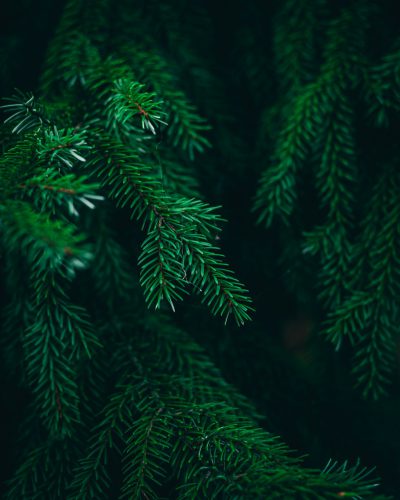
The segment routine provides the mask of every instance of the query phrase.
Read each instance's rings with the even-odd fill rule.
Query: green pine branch
[[[171,138],[173,146],[182,148],[193,159],[195,154],[204,152],[205,148],[210,147],[210,143],[205,134],[210,128],[205,119],[198,115],[195,105],[191,104],[183,92],[177,89],[177,82],[170,70],[169,65],[164,58],[160,57],[155,50],[147,50],[139,45],[133,47],[130,43],[128,46],[124,45],[120,48],[121,54],[128,55],[128,60],[133,66],[133,71],[138,80],[146,82],[164,102],[169,125],[167,132]]]
[[[70,433],[73,425],[78,421],[78,398],[76,382],[76,370],[73,361],[90,354],[91,347],[98,343],[83,309],[69,304],[62,282],[74,275],[77,269],[84,267],[89,255],[88,250],[80,247],[82,243],[82,237],[76,235],[74,227],[50,220],[46,216],[36,213],[24,202],[9,202],[2,210],[3,236],[11,247],[20,248],[27,262],[30,275],[32,297],[28,309],[35,320],[30,320],[24,335],[23,341],[27,374],[37,400],[44,423],[54,433]]]
[[[143,228],[147,227],[147,237],[143,243],[141,256],[139,260],[142,276],[141,280],[147,302],[158,307],[164,299],[174,307],[175,302],[182,299],[187,275],[190,274],[191,281],[204,294],[204,298],[214,314],[220,314],[228,317],[231,313],[239,325],[249,318],[248,312],[250,306],[246,291],[226,267],[208,239],[217,229],[216,224],[220,219],[207,204],[195,200],[171,197],[165,194],[160,184],[151,174],[151,168],[142,164],[137,156],[116,142],[108,140],[103,136],[98,135],[95,139],[102,156],[94,159],[90,166],[95,169],[102,184],[110,188],[108,196],[116,199],[118,207],[128,207],[132,217],[142,222]]]
[[[286,119],[277,138],[271,166],[262,173],[254,207],[259,213],[258,221],[270,226],[277,215],[286,224],[290,224],[290,219],[296,208],[298,196],[298,178],[313,150],[315,139],[324,129],[327,118],[334,113],[338,105],[343,107],[345,92],[359,83],[365,63],[361,56],[364,42],[364,31],[367,25],[366,18],[369,12],[361,2],[360,5],[343,10],[340,16],[332,22],[328,34],[328,39],[325,49],[324,60],[317,78],[302,87],[301,91],[294,94],[283,108]]]
[[[328,317],[326,332],[329,338],[339,346],[343,338],[349,337],[356,350],[353,372],[364,395],[377,399],[387,391],[395,365],[395,353],[397,313],[395,303],[398,291],[396,285],[400,275],[400,257],[397,250],[399,242],[398,222],[400,215],[400,205],[398,201],[399,177],[393,168],[387,167],[373,191],[373,195],[367,207],[367,214],[363,224],[363,230],[356,254],[358,262],[355,276],[367,276],[362,280],[354,281],[355,287],[337,310],[332,312]]]

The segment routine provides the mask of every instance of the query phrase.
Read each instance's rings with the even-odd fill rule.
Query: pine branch
[[[354,366],[352,371],[356,378],[358,387],[360,387],[365,398],[370,398],[377,400],[386,395],[391,383],[396,364],[396,346],[397,330],[396,326],[397,320],[393,311],[394,307],[393,304],[386,305],[382,304],[372,308],[367,317],[369,321],[363,324],[363,328],[360,332],[360,340],[356,347],[357,349],[354,358]]]
[[[289,105],[282,107],[287,118],[278,137],[272,164],[262,175],[256,197],[254,208],[260,212],[257,222],[264,222],[268,227],[277,215],[287,225],[296,207],[298,177],[312,149],[315,138],[324,129],[327,116],[334,112],[338,103],[343,102],[343,96],[346,89],[355,87],[359,82],[365,62],[360,55],[364,40],[364,31],[367,24],[366,19],[370,10],[360,3],[353,8],[344,9],[339,17],[331,23],[328,40],[325,50],[325,59],[319,75],[316,80],[304,86],[300,92],[296,94]]]
[[[44,130],[43,138],[39,138],[37,152],[38,159],[52,166],[56,166],[61,169],[65,167],[72,168],[75,162],[86,162],[86,159],[81,155],[86,153],[89,148],[85,140],[85,133],[72,129],[67,129],[59,130],[55,127],[49,130]]]
[[[3,98],[11,104],[2,105],[1,108],[12,114],[3,123],[8,124],[15,125],[11,132],[19,134],[29,130],[52,125],[51,121],[47,118],[47,114],[43,104],[34,97],[33,94],[25,94],[22,92],[17,90],[15,95],[9,98]]]
[[[129,342],[123,341],[114,352],[113,366],[117,366],[122,380],[116,387],[116,391],[103,413],[100,426],[94,428],[89,455],[79,462],[71,491],[71,498],[99,498],[106,497],[109,484],[107,472],[110,451],[115,445],[118,453],[121,447],[118,443],[123,440],[124,483],[122,489],[123,497],[138,498],[158,498],[154,489],[166,476],[171,451],[166,449],[169,441],[175,435],[176,421],[181,411],[183,402],[176,396],[180,393],[189,395],[190,400],[215,395],[224,400],[228,393],[246,408],[250,408],[235,391],[226,384],[214,366],[188,336],[168,322],[166,318],[152,317],[150,330],[148,321],[143,322],[148,330],[134,335],[130,334]],[[127,317],[127,328],[131,329],[132,320]],[[209,386],[212,379],[214,388]],[[185,428],[178,427],[179,432]],[[168,361],[166,365],[161,360]],[[179,409],[175,410],[177,404]]]
[[[5,498],[8,500],[27,499],[38,500],[42,498],[45,493],[44,488],[48,487],[48,483],[44,486],[46,476],[49,466],[49,446],[46,444],[30,451],[16,471],[13,478],[8,482],[8,490]]]
[[[389,126],[389,113],[392,109],[397,112],[400,108],[399,104],[400,100],[400,86],[399,73],[400,55],[399,44],[397,40],[394,50],[388,54],[384,56],[379,64],[368,67],[364,73],[364,89],[368,115],[372,117],[377,126]]]
[[[173,311],[175,311],[174,303],[182,299],[185,292],[184,286],[185,282],[184,275],[184,269],[180,260],[181,244],[175,230],[163,223],[164,219],[160,219],[158,227],[149,231],[147,236],[142,245],[142,251],[139,261],[141,272],[140,282],[145,291],[145,298],[149,306],[154,304],[156,308],[160,307],[161,302],[165,299],[169,302]]]
[[[317,37],[321,22],[321,14],[326,8],[324,0],[306,1],[290,0],[282,2],[274,21],[274,49],[278,79],[284,94],[300,88],[305,84],[311,81],[315,75],[315,64],[317,44]]]
[[[182,235],[181,239],[183,243],[183,253],[190,280],[197,291],[203,295],[203,302],[205,302],[213,314],[218,314],[225,317],[225,324],[231,314],[232,314],[237,324],[243,324],[245,320],[251,320],[247,311],[251,310],[250,301],[247,295],[247,291],[236,278],[233,273],[227,266],[219,249],[212,245],[203,235],[187,234]]]
[[[81,459],[75,469],[75,473],[72,481],[69,487],[68,496],[71,500],[108,498],[108,489],[110,485],[110,479],[107,467],[111,450],[114,449],[119,453],[119,441],[123,438],[125,426],[125,422],[131,421],[132,417],[131,403],[134,395],[131,385],[126,381],[117,385],[115,393],[110,397],[109,402],[100,416],[100,421],[93,430],[87,456]]]
[[[147,304],[160,308],[166,301],[173,307],[189,290],[199,293],[212,312],[243,325],[252,310],[248,292],[233,274],[216,244],[221,218],[209,204],[192,198],[198,184],[183,159],[191,159],[209,147],[209,126],[189,97],[207,84],[199,110],[212,109],[223,162],[239,161],[249,165],[249,147],[241,157],[235,149],[237,140],[229,129],[232,107],[248,119],[252,96],[238,103],[236,93],[242,81],[228,82],[230,91],[216,99],[228,103],[213,106],[214,82],[205,66],[213,45],[202,42],[209,23],[206,8],[181,2],[160,5],[152,0],[137,3],[84,0],[69,0],[48,54],[41,85],[47,102],[19,92],[4,109],[11,113],[1,139],[0,180],[0,234],[8,299],[3,328],[14,336],[9,361],[33,396],[22,433],[33,440],[9,484],[8,498],[111,498],[120,482],[122,498],[270,498],[374,498],[375,483],[364,468],[329,463],[323,471],[305,468],[278,438],[257,426],[259,416],[251,403],[224,379],[202,348],[163,314],[144,313],[137,287],[142,286]],[[330,310],[325,334],[339,347],[347,337],[357,351],[354,373],[365,394],[376,398],[386,390],[393,369],[398,321],[397,300],[400,278],[398,177],[392,168],[376,186],[361,238],[354,243],[357,175],[353,101],[364,80],[370,113],[378,106],[398,110],[398,50],[371,69],[365,56],[365,35],[373,7],[356,0],[330,23],[319,73],[318,17],[325,1],[286,0],[278,10],[274,49],[281,89],[265,128],[276,143],[270,167],[263,174],[255,203],[260,221],[269,226],[279,217],[296,237],[307,228],[305,250],[316,257],[322,299]],[[111,202],[138,222],[144,234],[139,260],[140,280],[132,270],[123,246],[125,225],[106,217]],[[308,181],[308,163],[315,167],[313,186],[305,193],[316,191],[321,210],[302,225],[303,180]],[[202,58],[190,50],[194,39],[201,46]],[[23,347],[23,363],[18,360],[18,348]],[[86,307],[98,323],[94,329]],[[221,188],[239,179],[232,175]],[[134,253],[140,246],[129,238]],[[251,128],[243,134],[251,143]],[[77,274],[90,263],[90,272]],[[73,291],[77,304],[69,296],[70,284]],[[8,138],[10,128],[16,137]]]
[[[88,72],[92,66],[98,62],[99,56],[97,46],[101,47],[105,42],[105,35],[108,31],[104,29],[107,22],[107,12],[109,8],[108,0],[93,1],[67,0],[63,13],[52,42],[49,47],[44,66],[44,70],[41,76],[40,88],[46,96],[55,93],[64,92],[66,83],[70,88],[78,83],[84,84],[88,76]]]
[[[108,126],[111,130],[116,127],[116,123],[123,125],[136,117],[140,118],[141,122],[142,128],[155,134],[157,124],[167,124],[162,121],[163,114],[160,102],[156,101],[156,94],[144,91],[145,85],[124,79],[115,80],[113,92],[110,98],[106,101],[108,117]]]
[[[145,332],[146,341],[142,340],[144,349],[155,354],[156,359],[163,360],[164,372],[176,377],[178,373],[183,381],[182,391],[189,400],[195,400],[200,403],[205,403],[211,401],[227,402],[232,408],[237,408],[238,412],[246,415],[256,421],[261,419],[261,417],[246,397],[241,395],[233,386],[225,381],[220,370],[215,366],[206,353],[187,333],[174,325],[166,315],[156,315],[147,313],[144,319],[132,318],[127,318],[127,327],[135,321],[143,324]],[[118,362],[123,365],[123,359]]]
[[[188,153],[190,159],[193,159],[196,153],[201,153],[207,148],[211,146],[204,133],[211,128],[204,119],[198,115],[196,108],[189,101],[183,92],[177,89],[177,84],[176,80],[171,73],[167,62],[153,50],[147,50],[139,45],[133,48],[130,43],[129,46],[124,45],[120,50],[125,57],[128,55],[129,61],[133,66],[133,71],[138,80],[146,82],[165,103],[165,109],[167,113],[167,121],[170,125],[167,130],[168,135],[171,137],[173,146],[178,147]]]
[[[142,281],[147,302],[159,306],[162,300],[166,299],[171,305],[182,298],[184,276],[190,273],[193,283],[204,285],[204,296],[213,313],[227,316],[231,313],[239,325],[248,319],[249,301],[245,290],[229,271],[224,269],[225,265],[207,239],[216,229],[220,217],[213,213],[213,208],[200,201],[168,196],[164,193],[161,184],[151,176],[151,170],[146,165],[140,164],[136,156],[118,144],[109,141],[107,147],[103,141],[98,147],[103,157],[97,158],[90,165],[96,172],[103,185],[111,188],[109,196],[116,199],[118,207],[129,207],[132,217],[142,221],[143,228],[147,226],[148,235],[143,245],[139,263],[142,269]],[[186,263],[194,268],[185,268]]]
[[[39,172],[20,184],[23,196],[31,200],[32,204],[38,209],[57,216],[62,208],[66,208],[69,215],[78,217],[81,208],[85,207],[91,209],[95,208],[94,202],[103,200],[103,196],[95,193],[99,188],[98,184],[88,182],[89,178],[87,176],[72,174],[60,175],[54,170],[49,169],[44,172]]]
[[[236,498],[260,497],[265,498],[314,498],[321,499],[342,496],[369,495],[376,485],[368,478],[369,474],[368,470],[357,467],[347,469],[347,464],[337,468],[330,466],[321,475],[316,471],[303,469],[294,461],[280,455],[283,451],[278,443],[274,442],[274,437],[250,427],[236,418],[231,419],[224,408],[213,405],[204,405],[183,416],[188,430],[183,437],[183,451],[177,443],[173,457],[179,457],[175,466],[180,470],[183,481],[179,498],[192,498],[196,497],[217,498],[224,493]],[[196,459],[189,459],[193,454],[193,449],[197,449]]]
[[[256,197],[254,208],[260,212],[257,222],[264,222],[267,226],[271,225],[274,218],[278,215],[284,223],[288,224],[297,200],[297,191],[296,187],[298,172],[305,161],[309,150],[309,146],[316,134],[316,127],[314,121],[319,119],[320,113],[318,95],[314,84],[309,84],[295,100],[289,114],[290,118],[280,132],[277,142],[272,164],[262,175]]]
[[[312,251],[312,253],[320,253],[321,265],[320,280],[322,284],[319,296],[328,309],[337,307],[341,302],[349,286],[349,272],[352,261],[352,237],[355,202],[355,194],[358,177],[358,171],[355,155],[355,147],[352,128],[352,112],[348,102],[343,96],[339,95],[334,109],[328,117],[326,135],[322,135],[321,146],[321,161],[316,170],[316,184],[320,195],[321,207],[325,215],[325,221],[312,235],[305,233],[304,251]],[[315,238],[320,238],[326,242],[320,241],[315,247]]]
[[[70,433],[72,427],[78,418],[78,398],[73,360],[81,358],[84,353],[89,354],[92,345],[96,345],[97,341],[83,310],[70,304],[59,280],[64,280],[75,273],[75,269],[83,266],[88,257],[86,248],[79,249],[82,239],[74,234],[74,227],[51,221],[45,216],[37,214],[26,204],[19,202],[9,202],[3,209],[2,218],[4,227],[2,236],[6,237],[9,245],[21,249],[29,265],[32,291],[33,297],[31,301],[30,311],[35,311],[24,336],[24,346],[28,377],[36,397],[43,420],[52,432]]]
[[[399,243],[398,221],[400,216],[400,205],[398,201],[399,177],[390,166],[384,173],[374,188],[373,195],[367,209],[366,219],[363,223],[363,232],[356,256],[362,261],[355,275],[365,274],[367,279],[357,285],[362,288],[353,290],[343,305],[329,316],[326,329],[327,336],[338,345],[347,335],[357,350],[355,359],[354,372],[365,396],[371,395],[375,400],[386,392],[395,363],[395,343],[397,318],[395,302],[398,293],[397,282],[400,276],[400,257],[397,250]]]
[[[5,199],[14,194],[18,189],[18,184],[32,172],[33,164],[32,166],[36,142],[34,136],[27,135],[22,139],[20,140],[3,154],[0,159],[0,194],[1,200]]]
[[[157,418],[163,443],[167,443],[172,439],[171,464],[180,482],[180,498],[192,498],[196,497],[217,498],[218,492],[246,498],[250,491],[254,497],[291,497],[307,498],[313,494],[316,498],[335,498],[341,492],[368,495],[375,485],[368,477],[367,471],[358,467],[348,469],[346,464],[335,470],[335,465],[329,467],[321,474],[316,471],[301,468],[297,459],[290,457],[286,447],[275,437],[258,428],[246,417],[225,403],[210,401],[199,403],[197,398],[201,395],[201,380],[199,386],[196,381],[201,372],[193,379],[196,388],[192,393],[194,399],[182,398],[182,390],[188,383],[181,372],[177,377],[167,376],[160,368],[159,359],[165,359],[164,351],[154,352],[153,346],[163,344],[169,337],[169,333],[163,341],[155,342],[150,338],[140,337],[140,358],[121,345],[121,354],[127,361],[121,365],[126,369],[129,365],[129,358],[139,372],[141,383],[136,403],[142,400],[137,409],[147,415],[146,424]],[[151,466],[156,466],[157,475],[166,473],[166,465],[162,456],[147,468],[147,480],[151,482],[154,478]],[[149,426],[143,425],[141,436],[136,435],[136,442],[141,442],[146,447],[148,443],[145,439]],[[135,486],[139,479],[133,470]]]
[[[153,483],[158,487],[162,485],[166,478],[165,471],[160,465],[160,461],[163,465],[168,463],[170,459],[170,450],[168,439],[171,437],[167,431],[171,426],[172,422],[168,423],[169,417],[163,415],[163,408],[161,407],[152,414],[142,416],[129,428],[129,434],[124,455],[124,466],[123,470],[125,479],[122,489],[122,493],[121,498],[139,499],[143,498],[150,499],[157,499],[159,497],[153,487]]]

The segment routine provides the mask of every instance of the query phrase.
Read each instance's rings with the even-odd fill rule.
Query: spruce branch
[[[170,64],[153,49],[147,49],[139,44],[135,46],[123,44],[119,52],[124,55],[132,66],[134,74],[139,80],[147,83],[163,101],[168,123],[167,134],[171,138],[173,146],[177,147],[188,153],[190,159],[194,159],[195,154],[202,153],[206,148],[210,147],[210,143],[205,134],[211,127],[197,112],[196,108],[188,99],[182,91],[177,88],[178,83],[170,70]]]
[[[325,333],[339,346],[343,338],[348,337],[357,349],[353,371],[364,395],[377,399],[386,392],[395,364],[395,348],[397,313],[395,303],[398,292],[397,282],[400,276],[400,256],[398,252],[399,238],[398,222],[400,215],[400,205],[398,201],[399,177],[393,166],[388,166],[374,188],[363,225],[363,231],[357,249],[356,257],[359,262],[355,274],[355,278],[365,274],[367,278],[362,281],[354,279],[354,284],[358,287],[350,291],[347,298],[339,308],[328,316]]]
[[[251,320],[247,311],[251,310],[250,301],[247,295],[247,291],[228,268],[219,249],[214,246],[201,234],[186,234],[181,237],[183,244],[184,261],[188,270],[190,282],[194,285],[196,290],[203,295],[203,302],[205,302],[213,314],[218,314],[225,317],[225,324],[231,314],[232,314],[237,324],[243,324],[245,320]]]
[[[123,78],[114,82],[114,88],[111,96],[106,102],[106,108],[108,115],[108,128],[114,129],[117,123],[123,125],[136,117],[140,118],[142,128],[149,131],[154,134],[156,133],[156,126],[159,124],[167,124],[162,120],[163,115],[161,103],[156,100],[156,94],[144,91],[145,86],[137,82],[132,82]]]
[[[277,72],[284,93],[292,92],[312,80],[316,73],[315,62],[318,32],[320,28],[318,19],[326,8],[324,0],[302,1],[290,0],[281,3],[274,21],[274,50]]]
[[[120,454],[120,442],[124,435],[125,423],[131,421],[132,417],[132,411],[131,407],[134,394],[130,385],[126,379],[117,385],[115,392],[110,398],[108,403],[100,416],[100,421],[93,430],[91,439],[86,457],[80,459],[79,463],[76,467],[73,479],[68,489],[68,498],[76,500],[107,498],[108,496],[107,492],[110,485],[110,477],[107,469],[110,459],[110,455],[112,448]]]
[[[51,130],[44,130],[43,137],[38,139],[37,152],[38,159],[51,165],[56,165],[61,169],[65,166],[72,168],[75,162],[86,162],[86,159],[81,155],[88,151],[89,147],[86,143],[85,138],[85,133],[71,129],[58,130],[55,126]]]
[[[378,64],[367,67],[363,74],[364,80],[364,91],[368,115],[372,117],[375,123],[380,127],[389,125],[389,113],[391,110],[400,111],[399,101],[400,103],[400,84],[399,73],[400,55],[399,44],[397,40],[394,50],[388,54],[386,54]]]
[[[343,9],[340,16],[331,23],[328,40],[325,49],[325,59],[319,74],[315,80],[303,86],[301,92],[295,93],[283,110],[287,117],[278,136],[271,166],[262,174],[254,205],[255,210],[259,211],[258,223],[263,222],[269,227],[277,215],[286,224],[290,223],[290,218],[295,209],[298,196],[298,176],[304,167],[313,147],[315,138],[324,128],[327,117],[332,116],[338,104],[343,107],[343,96],[345,91],[358,85],[366,62],[360,56],[364,41],[364,35],[370,10],[360,3],[348,9]],[[351,70],[356,65],[356,71]]]
[[[79,177],[75,174],[68,174],[60,176],[58,172],[54,170],[49,169],[44,172],[39,172],[22,183],[20,185],[23,196],[29,198],[34,206],[51,214],[55,215],[59,214],[60,209],[66,208],[69,215],[74,216],[79,216],[80,209],[84,207],[91,209],[95,208],[95,203],[103,200],[104,196],[97,194],[99,185],[90,181],[89,177],[81,175]]]
[[[61,283],[75,274],[76,269],[84,266],[89,256],[87,248],[80,248],[83,239],[74,233],[74,228],[63,223],[52,221],[45,216],[36,213],[24,202],[9,202],[2,210],[3,237],[7,238],[8,244],[20,249],[27,261],[30,274],[32,298],[29,309],[30,313],[29,322],[23,340],[28,377],[37,400],[43,421],[52,433],[70,434],[78,419],[78,400],[75,361],[90,353],[92,346],[99,345],[84,310],[69,303]]]
[[[21,139],[13,146],[6,151],[0,158],[0,196],[2,201],[17,193],[19,184],[22,180],[27,178],[32,171],[34,166],[34,157],[36,146],[36,138],[28,134]]]
[[[151,499],[155,499],[159,498],[153,486],[160,487],[166,479],[165,466],[170,462],[170,451],[169,440],[171,439],[172,417],[163,413],[164,408],[160,407],[151,414],[141,416],[130,428],[123,459],[124,465],[123,469],[125,480],[123,485],[121,498],[127,498],[138,499],[142,498]],[[161,463],[164,467],[160,466]]]
[[[44,106],[31,94],[26,94],[18,90],[17,90],[15,95],[9,98],[4,98],[4,100],[9,101],[11,104],[2,105],[1,108],[12,114],[4,121],[5,124],[9,123],[15,126],[11,132],[19,134],[32,129],[36,129],[42,126],[49,126],[53,123],[47,118]]]
[[[105,43],[103,27],[107,21],[108,0],[89,0],[84,2],[80,0],[68,0],[65,5],[62,16],[51,44],[48,49],[44,66],[44,70],[41,75],[40,84],[41,91],[46,95],[65,92],[65,86],[74,87],[78,82],[84,86],[89,71],[99,60],[99,49]]]
[[[357,381],[357,385],[361,390],[364,397],[376,400],[387,394],[388,387],[390,387],[393,372],[395,367],[396,357],[396,345],[397,331],[394,321],[393,304],[386,306],[382,304],[372,308],[368,315],[369,322],[364,323],[360,332],[360,339],[356,346],[357,350],[354,357],[354,366],[352,371]]]
[[[8,483],[8,489],[4,497],[8,500],[18,500],[25,499],[40,500],[46,498],[60,498],[63,494],[65,477],[69,475],[68,462],[72,455],[71,450],[62,440],[52,440],[50,439],[33,447],[24,453],[22,462],[15,472],[13,477]]]
[[[264,222],[268,227],[271,223],[277,214],[288,225],[290,217],[294,210],[297,197],[297,191],[296,186],[298,173],[307,156],[309,146],[316,134],[315,122],[319,117],[318,96],[312,83],[298,96],[292,107],[290,118],[282,129],[278,137],[272,165],[262,174],[254,205],[254,209],[260,211],[257,223]]]
[[[141,269],[141,275],[140,282],[145,290],[145,298],[150,307],[154,303],[156,308],[160,307],[161,302],[165,299],[169,302],[173,311],[175,311],[174,303],[182,299],[185,292],[184,286],[185,282],[184,276],[184,272],[180,257],[181,245],[180,241],[177,236],[176,231],[164,223],[164,219],[160,219],[156,228],[149,231],[147,236],[142,245],[142,252],[138,262]]]
[[[142,247],[142,253],[139,261],[142,271],[141,281],[144,288],[147,302],[158,307],[164,298],[173,306],[174,301],[182,299],[184,282],[189,273],[194,284],[200,288],[206,302],[214,314],[222,314],[227,318],[231,313],[239,325],[249,318],[250,302],[245,289],[226,267],[220,256],[208,239],[217,229],[217,223],[221,220],[206,203],[194,200],[169,196],[165,194],[160,183],[151,174],[151,169],[140,161],[132,152],[115,142],[109,142],[106,148],[104,142],[99,146],[102,157],[96,158],[89,164],[95,170],[101,183],[110,188],[109,196],[116,199],[118,206],[130,208],[131,217],[140,220],[143,228],[147,226],[147,237]]]
[[[194,411],[182,416],[187,423],[188,432],[182,434],[183,450],[176,445],[174,457],[180,457],[176,466],[183,477],[179,499],[198,497],[216,498],[223,493],[240,498],[247,498],[250,493],[253,497],[276,498],[336,498],[347,493],[348,496],[369,495],[376,485],[370,478],[370,471],[358,466],[348,467],[346,463],[341,466],[329,465],[321,475],[318,471],[302,469],[296,461],[280,456],[281,450],[279,442],[275,442],[274,437],[247,425],[247,423],[229,415],[224,407],[210,404],[200,406]],[[188,461],[194,449],[198,449],[195,460]]]
[[[107,499],[120,492],[121,498],[155,499],[165,496],[177,498],[291,499],[375,498],[376,482],[365,468],[330,461],[322,471],[306,468],[279,439],[257,425],[261,417],[249,401],[227,382],[201,346],[162,313],[150,314],[141,302],[140,284],[147,304],[160,309],[166,302],[173,308],[189,290],[200,294],[212,312],[241,325],[250,318],[251,304],[248,293],[230,269],[218,244],[221,219],[215,208],[197,198],[196,163],[191,161],[211,145],[207,136],[211,127],[201,115],[211,108],[223,161],[249,163],[249,147],[241,157],[236,148],[237,136],[230,130],[232,110],[256,123],[259,105],[252,109],[252,92],[241,102],[237,94],[243,80],[228,82],[226,96],[207,69],[211,45],[204,42],[204,32],[213,26],[206,7],[182,2],[163,3],[98,0],[68,0],[50,48],[40,82],[44,100],[18,91],[4,108],[10,115],[0,135],[0,245],[7,297],[3,326],[10,349],[5,354],[19,382],[33,398],[21,430],[29,443],[9,484],[8,499]],[[372,204],[359,204],[357,159],[358,131],[356,95],[363,89],[369,113],[376,114],[381,123],[389,110],[398,110],[398,49],[382,58],[382,63],[372,67],[367,63],[365,37],[374,8],[363,0],[352,2],[330,22],[324,39],[319,21],[326,1],[285,0],[277,10],[273,47],[279,80],[277,100],[263,113],[267,118],[268,144],[276,140],[269,168],[262,175],[255,204],[261,222],[269,226],[279,217],[294,238],[304,238],[303,251],[314,258],[322,305],[329,311],[324,333],[338,348],[348,339],[355,351],[354,374],[365,396],[380,397],[388,388],[395,363],[400,283],[398,175],[390,165],[383,176],[367,158],[360,175],[371,178]],[[262,74],[258,82],[272,81],[265,37],[255,38],[260,59],[248,50],[243,54]],[[124,219],[126,212],[142,228],[143,242],[134,241]],[[264,106],[276,86],[251,82]],[[238,181],[233,167],[214,193]],[[298,267],[303,266],[291,239],[288,253]],[[139,278],[131,267],[130,258],[138,250]],[[357,211],[367,213],[358,233]],[[260,19],[260,33],[265,31],[264,19]],[[197,42],[201,57],[192,50]],[[251,140],[252,128],[243,132]]]

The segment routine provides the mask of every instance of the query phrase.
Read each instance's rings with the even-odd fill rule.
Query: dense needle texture
[[[400,107],[400,41],[382,37],[372,51],[370,34],[388,14],[387,4],[360,1],[286,0],[269,7],[256,0],[239,7],[235,2],[221,34],[221,10],[211,2],[120,0],[66,0],[51,32],[38,83],[9,92],[2,104],[0,175],[0,240],[4,298],[2,302],[2,360],[8,386],[23,393],[16,440],[4,497],[9,500],[78,499],[285,499],[392,498],[376,492],[379,482],[366,452],[336,448],[326,443],[321,452],[312,443],[312,421],[298,410],[305,432],[286,436],[274,404],[294,422],[296,414],[287,410],[297,401],[320,403],[319,383],[350,390],[360,406],[389,396],[397,375],[400,277],[400,179],[397,148],[382,136],[371,154],[361,135],[393,126]],[[305,316],[303,334],[281,325]],[[12,55],[11,40],[0,55],[5,61]],[[281,342],[263,329],[283,332]],[[312,450],[311,460],[298,457]],[[292,442],[302,453],[291,451]]]

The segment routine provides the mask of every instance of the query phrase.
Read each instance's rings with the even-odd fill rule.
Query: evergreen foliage
[[[382,62],[370,61],[366,48],[366,30],[379,10],[372,2],[353,2],[328,22],[326,35],[322,41],[310,19],[307,29],[300,32],[306,38],[293,45],[283,43],[281,29],[277,34],[275,47],[277,71],[286,75],[287,83],[283,80],[281,126],[276,138],[271,163],[262,175],[254,206],[259,212],[259,221],[270,227],[275,219],[299,233],[298,215],[302,213],[300,194],[313,199],[315,193],[319,200],[319,215],[302,227],[297,242],[303,254],[312,254],[316,263],[316,268],[303,257],[303,264],[312,274],[318,269],[317,288],[322,317],[328,315],[327,322],[322,321],[322,331],[339,349],[345,337],[349,337],[355,349],[354,372],[357,383],[366,397],[378,398],[387,392],[395,366],[395,348],[397,332],[396,314],[390,306],[390,290],[397,285],[394,228],[398,222],[394,207],[397,203],[395,191],[381,184],[386,178],[395,183],[393,174],[384,174],[385,166],[363,173],[357,147],[356,114],[362,105],[366,116],[373,116],[377,126],[387,125],[387,110],[396,111],[396,78],[392,72],[395,54],[382,55]],[[322,55],[320,65],[312,73],[306,60],[319,50]],[[305,192],[301,186],[301,177],[313,177],[314,191]],[[311,15],[306,9],[301,10],[299,1],[297,14],[305,24]],[[371,306],[377,294],[382,305],[380,309]],[[361,180],[369,192],[360,192]],[[371,176],[371,183],[364,182],[366,174]],[[380,247],[370,252],[370,245]]]
[[[209,19],[202,3],[167,2],[67,0],[48,50],[37,91],[18,91],[4,100],[0,166],[0,247],[5,296],[2,318],[2,352],[7,374],[28,395],[14,474],[7,482],[6,499],[99,499],[103,498],[266,499],[390,498],[376,495],[377,480],[367,467],[330,460],[324,469],[307,465],[266,424],[260,410],[228,380],[193,333],[172,312],[198,309],[193,318],[207,313],[189,297],[194,294],[225,325],[244,326],[255,314],[250,294],[229,265],[221,247],[221,207],[206,202],[200,186],[216,179],[209,150],[215,142],[240,173],[255,159],[264,161],[267,148],[271,159],[262,172],[254,204],[259,224],[279,231],[284,247],[282,260],[298,299],[311,287],[309,306],[317,310],[319,330],[339,350],[348,344],[354,352],[352,373],[364,397],[378,399],[388,392],[396,365],[400,256],[400,184],[396,153],[386,155],[384,167],[367,164],[359,146],[360,107],[372,127],[389,126],[399,106],[399,51],[397,45],[378,56],[369,54],[367,31],[379,9],[367,1],[357,0],[337,9],[323,0],[286,0],[277,6],[273,21],[272,58],[277,79],[273,104],[266,94],[264,59],[255,49],[247,62],[260,109],[259,150],[244,162],[240,144],[229,132],[233,119],[219,87],[217,69],[206,66],[207,54],[196,48]],[[255,48],[250,36],[244,44]]]

